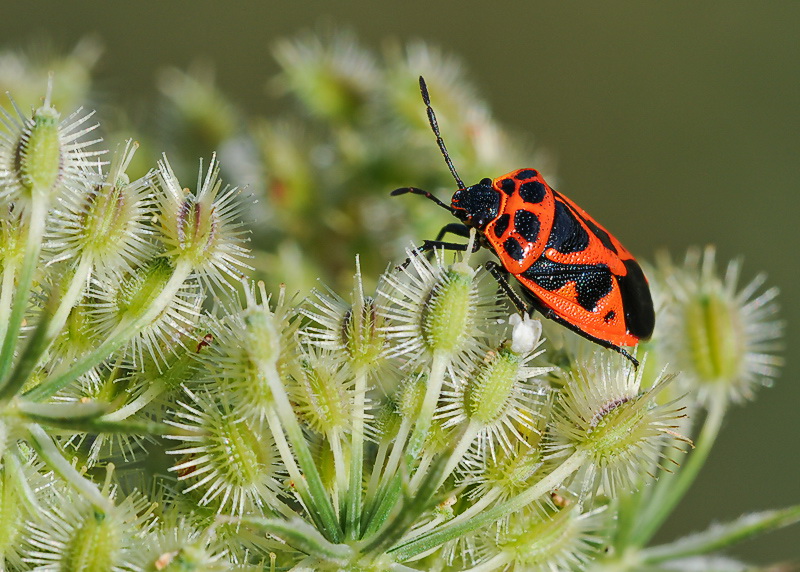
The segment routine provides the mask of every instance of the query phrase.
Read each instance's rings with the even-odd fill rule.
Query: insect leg
[[[490,272],[504,292],[512,302],[520,314],[533,313],[534,309],[524,302],[521,298],[508,282],[508,272],[494,261],[488,261],[483,266]]]
[[[412,257],[437,249],[441,249],[455,251],[466,251],[468,248],[468,244],[463,244],[440,241],[441,240],[425,240],[422,245],[411,251],[411,256],[405,260],[402,264],[397,267],[399,269],[405,269],[410,263]],[[481,248],[477,241],[473,244],[472,251],[475,252]]]
[[[469,239],[470,235],[470,228],[463,224],[459,223],[450,223],[441,228],[434,242],[440,242],[445,235],[450,234]],[[429,249],[426,253],[427,260],[432,260],[433,249]]]
[[[464,224],[458,223],[451,223],[444,226],[439,232],[436,238],[436,241],[440,241],[447,234],[453,234],[457,236],[465,238],[469,238],[470,234],[470,228]]]

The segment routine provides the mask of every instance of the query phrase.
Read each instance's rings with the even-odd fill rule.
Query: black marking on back
[[[498,239],[504,234],[507,229],[509,225],[510,219],[510,214],[506,213],[497,218],[495,223],[494,230],[494,234]]]
[[[607,232],[598,226],[591,220],[587,218],[581,217],[593,234],[597,236],[603,245],[609,250],[615,254],[619,254],[618,253],[617,249],[612,242]]]
[[[606,323],[610,323],[616,316],[616,312],[612,310],[609,310],[603,318],[603,319]]]
[[[510,237],[503,242],[503,247],[506,253],[513,259],[519,261],[524,257],[524,251],[518,240],[512,237]]]
[[[572,211],[567,205],[557,198],[555,199],[555,214],[552,228],[546,248],[553,248],[563,254],[580,252],[587,248],[589,244],[589,236]]]
[[[531,179],[538,176],[538,171],[531,169],[523,169],[518,172],[514,177],[518,180],[526,180]]]
[[[527,203],[535,204],[543,201],[546,195],[546,188],[544,184],[538,181],[529,181],[521,184],[519,193],[521,198]]]
[[[626,327],[629,333],[641,339],[646,339],[650,337],[653,331],[655,323],[655,315],[649,286],[641,268],[635,260],[630,259],[622,261],[627,269],[626,275],[618,277],[624,310]]]
[[[500,179],[499,185],[502,191],[509,196],[513,194],[516,188],[516,183],[510,178]]]
[[[572,281],[575,285],[578,304],[590,313],[594,311],[599,301],[611,292],[613,287],[613,277],[607,266],[603,264],[588,265],[556,263],[545,258],[540,258],[520,275],[530,280],[546,290],[554,292]]]
[[[527,241],[533,243],[537,240],[540,228],[540,222],[538,217],[533,213],[523,209],[518,209],[514,215],[514,226],[516,231]]]

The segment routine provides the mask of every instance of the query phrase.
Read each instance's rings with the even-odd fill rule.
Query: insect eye
[[[488,178],[485,178],[481,180],[479,184],[483,186],[491,185],[492,183],[492,179]]]

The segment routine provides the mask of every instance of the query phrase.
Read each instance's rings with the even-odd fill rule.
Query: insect
[[[440,133],[425,81],[420,76],[419,83],[429,122],[446,163],[458,186],[449,206],[427,191],[412,187],[399,188],[391,192],[393,196],[409,193],[422,195],[453,214],[461,222],[445,225],[435,240],[425,240],[415,255],[438,248],[465,251],[468,245],[441,241],[447,233],[467,238],[472,227],[479,231],[473,250],[483,247],[492,250],[501,263],[490,261],[485,265],[520,312],[538,312],[601,346],[617,351],[638,367],[638,361],[624,349],[650,337],[654,329],[655,315],[647,279],[638,263],[619,241],[574,202],[551,188],[535,169],[520,169],[494,179],[485,178],[472,186],[465,186],[457,173]],[[510,273],[521,284],[524,301],[506,280]]]

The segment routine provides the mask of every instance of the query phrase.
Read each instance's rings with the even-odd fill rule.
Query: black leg
[[[464,224],[458,223],[451,223],[444,226],[439,232],[435,240],[440,241],[447,234],[453,234],[460,237],[465,238],[470,238],[470,228]]]
[[[464,238],[469,239],[470,235],[470,228],[462,223],[450,223],[441,228],[434,242],[438,242],[442,241],[443,237],[448,234],[452,234]],[[427,260],[432,260],[433,249],[429,249],[426,253]]]
[[[421,246],[416,248],[411,252],[411,256],[417,256],[423,253],[431,251],[435,249],[441,249],[453,251],[466,251],[468,248],[468,244],[445,242],[438,240],[425,240]],[[399,269],[404,269],[411,263],[411,257],[408,257],[402,264],[397,267]],[[475,252],[480,249],[480,245],[475,241],[472,248],[472,252]]]
[[[508,272],[494,261],[487,261],[484,266],[492,275],[498,283],[501,288],[511,301],[519,313],[524,314],[529,313],[533,313],[534,309],[524,302],[521,298],[508,282]]]

